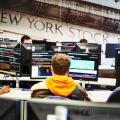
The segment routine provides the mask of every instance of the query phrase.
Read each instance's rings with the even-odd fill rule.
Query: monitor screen
[[[13,48],[17,48],[17,46],[21,43],[17,42],[0,42],[0,47]]]
[[[32,40],[32,44],[46,44],[46,41],[42,40]]]
[[[120,44],[115,43],[117,44],[113,43],[108,43],[110,44],[106,43],[106,50],[105,57],[108,58],[115,58],[115,50],[116,48],[120,48]]]
[[[82,79],[82,80],[86,80],[97,81],[98,75],[98,65],[99,55],[97,54],[89,54],[91,53],[86,54],[74,53],[67,53],[63,52],[68,55],[71,61],[70,71],[68,75],[67,73],[68,76],[73,78],[77,80]],[[51,70],[50,67],[51,69],[51,64],[52,56],[58,52],[32,52],[31,63],[31,73],[30,78],[33,79],[46,78],[50,76],[52,76]],[[61,53],[63,53],[62,51]]]
[[[30,56],[31,52],[33,49],[33,47],[35,51],[45,51],[45,46],[46,48],[45,44],[21,44],[22,54],[22,75],[29,76],[30,76]]]
[[[32,40],[32,43],[35,44],[45,44],[46,48],[45,47],[45,51],[51,51],[51,47],[52,45],[56,45],[56,42],[50,41],[38,40]]]
[[[3,42],[3,38],[0,38],[0,42]]]
[[[115,68],[120,67],[120,48],[116,48],[115,51]]]
[[[116,87],[119,87],[120,85],[120,48],[116,48],[115,51],[115,62],[116,76]]]
[[[73,52],[71,51],[75,52],[76,50],[75,51],[75,46],[51,46],[51,50],[54,51],[69,52]]]
[[[99,56],[98,54],[94,54],[86,53],[87,54],[79,53],[67,53],[67,54],[69,57],[71,61],[70,70],[70,72],[66,75],[73,78],[74,79],[92,81],[97,81],[98,77],[98,70],[99,60]]]
[[[9,42],[9,38],[4,38],[4,42]]]
[[[21,49],[13,48],[1,48],[0,46],[0,73],[12,75],[10,76],[21,76],[21,60],[22,62],[21,58],[22,54],[21,53]]]
[[[76,52],[89,53],[98,53],[99,55],[99,66],[101,63],[101,45],[99,44],[85,43],[76,43]]]
[[[62,46],[76,46],[76,43],[79,43],[77,42],[62,42]]]
[[[10,98],[4,98],[0,97],[0,120],[21,120],[22,116],[20,114],[21,110],[20,109],[20,100],[16,99],[13,99],[9,97]]]
[[[17,42],[17,39],[8,38],[4,38],[4,42]]]
[[[17,42],[17,39],[9,39],[9,42]]]
[[[52,50],[51,46],[56,46],[56,42],[48,41],[46,41],[46,51],[51,51]]]
[[[57,119],[59,116],[59,118],[59,120],[98,120],[96,119],[105,120],[119,120],[120,116],[120,105],[118,104],[113,104],[97,103],[81,101],[69,100],[59,100],[51,99],[53,100],[47,99],[37,99],[33,98],[35,99],[29,99],[27,103],[27,111],[26,109],[27,116],[27,120],[48,120],[47,118],[51,115],[56,115]],[[66,108],[68,112],[67,113],[67,117],[66,114],[62,114],[62,117],[58,115],[61,115],[59,114],[55,114],[59,112],[59,111],[62,112],[65,110],[63,109],[57,109],[55,108],[59,106],[59,108],[63,106],[64,107]],[[53,120],[52,118],[49,120]],[[60,118],[64,118],[62,119],[60,119]]]

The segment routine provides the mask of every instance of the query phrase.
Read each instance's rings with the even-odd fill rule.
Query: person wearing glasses
[[[32,40],[29,36],[25,35],[21,38],[21,44],[32,44]]]

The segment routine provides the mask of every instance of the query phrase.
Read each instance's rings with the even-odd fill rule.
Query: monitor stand
[[[61,46],[58,46],[58,52],[61,52]]]
[[[89,48],[84,49],[87,51],[83,52],[84,53],[90,53],[89,50]]]
[[[13,89],[17,90],[21,89],[19,87],[19,80],[17,76],[16,79],[16,88]]]
[[[86,48],[86,51],[84,52],[89,53],[89,48]]]
[[[85,88],[85,81],[84,80],[80,80],[82,81],[82,87]]]
[[[85,88],[85,82],[87,81],[81,80],[82,82],[82,87]],[[92,95],[92,94],[86,91],[88,95]]]
[[[113,56],[112,60],[112,64],[111,67],[115,67],[115,58]]]

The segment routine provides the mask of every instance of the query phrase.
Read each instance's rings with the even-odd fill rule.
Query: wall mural
[[[26,34],[30,36],[33,40],[41,40],[46,39],[52,41],[60,41],[58,42],[67,41],[74,41],[78,42],[79,40],[83,38],[87,39],[89,43],[97,43],[102,44],[102,64],[111,64],[112,60],[113,59],[105,59],[105,49],[106,43],[120,43],[120,4],[119,0],[100,0],[102,1],[96,0],[10,0],[12,1],[4,0],[0,0],[0,38],[15,38],[19,42],[22,36]]]

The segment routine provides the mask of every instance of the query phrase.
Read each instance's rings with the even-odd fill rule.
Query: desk
[[[109,96],[112,92],[113,91],[87,91],[88,95],[93,101],[94,102],[105,102]]]
[[[99,70],[115,70],[115,67],[111,67],[110,65],[99,65]]]
[[[2,94],[1,96],[0,94],[0,97],[2,97],[6,98],[4,97],[9,98],[18,98],[22,100],[26,100],[30,98],[31,96],[31,91],[21,91],[22,89],[21,88],[16,90],[15,88],[11,88],[10,91],[10,92]],[[88,95],[93,101],[94,102],[105,102],[110,94],[111,94],[112,91],[87,91]]]
[[[90,81],[89,82],[87,81],[83,82],[79,80],[75,80],[79,83],[82,83],[82,86],[85,87],[85,84],[97,85],[112,86],[116,86],[116,74],[115,73],[113,74],[115,75],[111,75],[111,72],[106,73],[106,70],[109,71],[117,72],[115,71],[115,67],[111,67],[110,65],[100,65],[99,67],[99,74],[98,75],[102,77],[98,77],[98,82]],[[35,81],[40,82],[38,81],[43,81],[46,79],[30,79],[30,77],[16,77],[18,78],[14,77],[8,77],[4,78],[4,74],[0,74],[0,80],[4,80],[11,81],[15,80],[16,82],[16,87],[19,87],[19,81]],[[101,70],[102,72],[101,74],[100,72]],[[103,72],[104,74],[105,75],[102,74]],[[114,77],[112,78],[111,76],[112,76]],[[99,75],[100,74],[102,75]]]
[[[116,78],[116,72],[115,67],[111,67],[110,65],[99,65],[98,77],[111,78]]]
[[[22,100],[26,100],[30,98],[31,96],[31,91],[22,91],[21,87],[20,89],[14,88],[10,88],[10,92],[2,94],[1,96],[0,94],[0,97],[5,97],[3,98],[7,97],[8,99],[8,97],[13,98],[17,98]]]
[[[104,78],[98,77],[98,82],[90,81],[89,80],[89,84],[98,85],[102,85],[115,86],[116,82],[116,79],[112,78]],[[20,81],[43,81],[46,79],[31,79],[28,77],[22,77],[17,79]],[[77,81],[75,82],[82,83],[82,81],[80,80],[74,80]],[[85,84],[88,84],[88,81],[85,81]],[[7,80],[7,79],[6,78],[6,80]]]
[[[85,87],[85,84],[97,85],[110,86],[115,86],[116,84],[116,79],[112,78],[103,78],[99,77],[97,82],[91,81],[81,81],[75,80],[79,83],[82,83],[82,87]]]
[[[106,78],[98,77],[98,81],[97,82],[91,81],[87,81],[75,80],[76,82],[81,83],[84,88],[85,86],[85,84],[97,85],[110,86],[115,86],[116,84],[116,79],[114,78]],[[16,77],[11,78],[13,77],[8,77],[6,78],[0,77],[0,80],[4,80],[11,81],[15,80],[16,81],[16,85],[17,89],[19,86],[19,82],[22,81],[37,81],[38,82],[46,80],[44,79],[30,79],[30,77],[18,77],[16,80]]]

